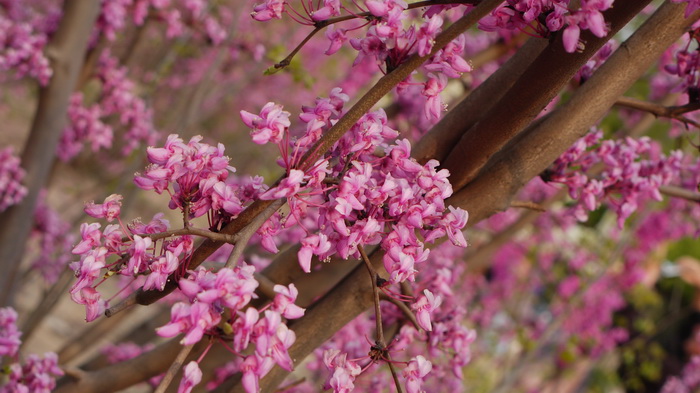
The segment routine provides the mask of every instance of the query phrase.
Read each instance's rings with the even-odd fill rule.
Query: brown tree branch
[[[632,109],[644,111],[652,114],[658,117],[664,117],[677,120],[685,124],[689,124],[697,128],[700,128],[700,124],[693,120],[686,118],[683,114],[700,109],[700,103],[691,103],[680,106],[665,106],[658,104],[629,97],[621,97],[617,100],[616,105]]]
[[[700,192],[697,192],[683,188],[675,186],[661,186],[659,189],[660,192],[665,195],[678,198],[685,199],[692,202],[700,202]]]
[[[548,41],[542,38],[530,38],[513,56],[485,81],[481,84],[464,99],[447,112],[437,124],[412,147],[412,155],[417,161],[423,164],[430,159],[435,159],[442,162],[464,134],[482,118],[484,114],[492,108],[518,79],[537,56],[547,47]]]
[[[53,75],[47,86],[40,88],[37,108],[31,128],[30,134],[21,157],[21,166],[26,170],[25,185],[29,191],[23,201],[0,214],[0,269],[3,273],[0,277],[0,305],[11,304],[15,279],[33,222],[33,218],[40,191],[45,185],[53,165],[61,132],[66,122],[66,113],[70,96],[74,89],[83,63],[90,35],[100,9],[100,3],[95,1],[85,2],[77,0],[66,0],[63,7],[63,16],[57,31],[48,44],[45,51],[50,62]]]
[[[546,49],[533,61],[518,80],[498,102],[461,139],[442,163],[442,168],[449,168],[451,173],[450,180],[454,189],[458,190],[475,178],[491,157],[501,150],[507,143],[527,126],[561,90],[584,64],[618,31],[648,4],[649,0],[617,1],[614,6],[604,13],[605,19],[609,27],[609,33],[603,38],[596,37],[588,31],[582,33],[581,38],[585,43],[585,48],[582,52],[568,53],[564,50],[561,32],[557,33]]]
[[[659,8],[599,69],[592,77],[575,92],[569,101],[551,113],[547,118],[531,127],[516,138],[500,153],[494,157],[477,178],[450,198],[447,203],[466,207],[470,213],[470,222],[477,222],[493,213],[507,209],[515,192],[525,183],[548,167],[556,158],[601,119],[627,89],[643,74],[668,46],[680,37],[697,17],[697,12],[688,20],[683,17],[684,5],[666,3]]]

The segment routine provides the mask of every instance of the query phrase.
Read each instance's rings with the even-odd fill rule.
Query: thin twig
[[[357,247],[366,266],[371,279],[374,298],[375,313],[377,337],[377,343],[384,351],[386,344],[384,338],[381,314],[379,291],[377,285],[378,274],[372,265],[361,244]]]
[[[658,104],[628,97],[619,97],[615,104],[624,107],[648,112],[658,117],[664,117],[674,119],[697,128],[700,128],[700,124],[682,115],[700,109],[700,103],[691,103],[680,106],[665,106]]]
[[[539,204],[533,202],[525,201],[513,201],[510,205],[511,207],[528,209],[540,212],[546,212],[546,208],[543,206]]]
[[[238,236],[215,232],[208,230],[189,226],[183,228],[151,234],[139,234],[139,236],[152,238],[150,239],[154,241],[174,236],[194,235],[210,239],[211,240],[221,242],[234,244],[237,240]]]
[[[154,393],[164,393],[182,366],[187,357],[193,348],[194,344],[190,344],[183,347],[173,362],[158,386]]]
[[[393,364],[391,360],[391,358],[388,352],[386,354],[387,359],[387,363],[388,365],[397,390],[397,393],[403,393],[399,379]]]
[[[663,194],[669,196],[688,200],[694,202],[700,202],[700,193],[696,192],[683,188],[675,186],[670,186],[660,186],[659,191]]]

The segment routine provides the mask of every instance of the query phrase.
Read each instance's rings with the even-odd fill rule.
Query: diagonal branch
[[[585,48],[582,52],[568,53],[564,50],[562,32],[558,32],[544,51],[534,60],[517,81],[497,103],[464,135],[442,163],[442,167],[450,170],[451,176],[450,180],[454,189],[458,190],[475,178],[492,156],[501,150],[506,144],[526,127],[562,89],[582,66],[617,32],[624,26],[648,4],[649,0],[617,1],[614,7],[604,12],[605,19],[609,26],[609,33],[603,38],[596,37],[589,31],[583,32],[581,38],[585,43]]]
[[[693,126],[700,129],[700,123],[690,119],[682,115],[700,109],[700,103],[691,103],[680,106],[666,106],[632,98],[630,97],[621,97],[617,100],[616,105],[632,109],[644,111],[652,114],[658,117],[664,117],[674,119]]]

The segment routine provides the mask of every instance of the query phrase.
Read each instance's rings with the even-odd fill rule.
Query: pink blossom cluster
[[[266,375],[275,364],[289,371],[293,370],[293,363],[287,351],[296,339],[294,332],[288,328],[283,319],[295,319],[303,316],[304,310],[294,304],[298,293],[293,283],[288,286],[276,285],[273,289],[277,293],[272,303],[260,310],[249,306],[249,301],[257,296],[253,293],[259,284],[253,276],[255,269],[252,265],[243,264],[232,268],[223,268],[214,273],[200,267],[178,283],[180,290],[190,302],[178,302],[172,307],[171,322],[157,329],[159,336],[172,337],[184,332],[183,345],[190,345],[200,341],[204,335],[231,340],[233,352],[242,358],[235,369],[243,374],[243,385],[248,393],[259,392],[259,379]],[[201,374],[196,361],[186,366],[180,389],[186,391],[200,382]],[[233,315],[230,320],[222,321],[222,313],[227,310]],[[254,354],[242,355],[252,343],[255,347]],[[227,336],[226,330],[234,332],[233,337]],[[222,323],[229,328],[223,328],[223,335],[220,327]]]
[[[29,355],[22,365],[17,359],[19,348],[21,344],[20,338],[21,334],[17,328],[17,314],[14,309],[8,307],[0,309],[0,363],[4,363],[6,376],[0,383],[0,393],[27,393],[31,392],[42,393],[49,393],[56,387],[55,377],[63,375],[63,371],[58,366],[58,356],[54,353],[46,353],[43,358],[33,354]],[[9,362],[5,362],[2,357],[10,357]]]
[[[50,393],[56,386],[55,378],[64,374],[58,365],[58,356],[54,353],[46,353],[43,358],[33,354],[29,355],[24,364],[16,363],[9,364],[9,373],[7,383],[0,387],[0,393]]]
[[[167,192],[171,197],[169,208],[188,212],[191,217],[198,217],[209,213],[210,227],[217,228],[234,218],[243,210],[244,205],[256,198],[264,188],[261,178],[254,178],[247,181],[237,181],[228,177],[236,170],[229,163],[229,158],[225,156],[223,145],[213,146],[201,142],[202,136],[194,136],[187,144],[176,135],[170,135],[163,148],[148,147],[147,152],[149,164],[143,174],[136,174],[134,181],[137,186],[145,190],[153,190],[158,193]]]
[[[381,110],[364,115],[335,145],[332,151],[306,170],[297,168],[299,158],[320,136],[320,132],[343,107],[339,90],[334,90],[330,99],[318,99],[316,108],[306,108],[300,118],[307,123],[306,133],[289,147],[283,140],[283,133],[288,127],[287,114],[280,120],[281,108],[270,111],[274,104],[267,104],[254,124],[249,120],[257,116],[243,110],[241,115],[246,123],[253,126],[254,139],[263,131],[274,127],[276,138],[264,141],[277,141],[283,154],[282,165],[287,168],[288,174],[279,184],[260,195],[261,199],[288,198],[291,211],[283,226],[294,226],[313,213],[316,222],[301,241],[302,246],[298,254],[300,266],[308,273],[311,269],[311,260],[314,255],[325,261],[335,254],[344,259],[359,257],[358,245],[380,244],[385,251],[384,263],[392,282],[413,281],[415,277],[415,265],[425,261],[429,253],[422,241],[430,242],[447,235],[454,244],[467,246],[461,230],[466,225],[467,214],[464,210],[445,206],[444,202],[453,192],[447,178],[449,174],[446,170],[437,170],[438,162],[433,160],[422,166],[410,157],[410,143],[404,139],[390,146],[389,141],[398,135],[388,126],[385,112]],[[377,154],[377,149],[385,150],[383,154]],[[416,232],[420,233],[423,239],[419,240]],[[265,128],[254,127],[258,124]]]
[[[684,367],[681,376],[674,376],[668,379],[664,384],[660,392],[663,393],[687,393],[692,392],[700,386],[700,356],[694,355]]]
[[[668,156],[661,154],[659,145],[647,137],[636,139],[629,137],[618,140],[601,140],[603,136],[602,131],[595,130],[578,141],[555,161],[548,171],[543,175],[546,181],[567,184],[571,198],[579,200],[573,212],[579,220],[584,221],[588,218],[587,212],[597,209],[603,199],[617,213],[619,227],[637,208],[641,199],[649,197],[661,201],[659,187],[668,184],[681,173],[683,155],[681,151],[674,151]],[[603,166],[598,174],[587,174],[598,165]]]
[[[0,308],[0,357],[4,356],[15,357],[18,353],[21,342],[21,334],[16,325],[18,316],[15,310],[9,307]]]
[[[690,102],[698,102],[700,99],[700,55],[697,49],[692,49],[690,45],[698,43],[698,29],[689,32],[689,38],[684,46],[675,52],[674,57],[674,61],[666,64],[664,68],[667,73],[671,75],[676,76],[682,80],[682,88],[686,89]],[[700,8],[700,3],[695,6],[689,3],[687,10],[694,8]]]
[[[402,298],[395,293],[395,286],[384,286],[384,293],[400,301],[413,302],[411,307],[419,326],[411,324],[404,313],[388,302],[381,302],[383,326],[399,326],[398,331],[387,345],[387,349],[395,366],[400,364],[403,369],[398,375],[408,391],[441,391],[446,390],[463,391],[468,381],[463,380],[462,370],[471,360],[472,346],[477,334],[463,323],[466,313],[464,307],[471,291],[452,291],[455,286],[464,281],[465,264],[460,262],[465,250],[447,242],[432,250],[425,266],[417,276],[416,286],[423,289],[419,294],[409,298]],[[308,371],[313,374],[316,380],[325,380],[324,387],[335,392],[363,391],[383,391],[393,389],[394,382],[391,376],[380,367],[370,367],[379,360],[368,357],[367,343],[357,339],[375,328],[375,321],[366,315],[361,315],[342,328],[334,337],[316,351],[307,365]],[[294,389],[293,393],[310,393],[319,390],[312,384],[303,384]]]
[[[182,36],[188,33],[194,33],[205,37],[215,45],[221,44],[228,35],[220,20],[210,9],[206,1],[202,0],[116,0],[103,3],[97,24],[97,31],[110,41],[114,41],[118,33],[122,31],[129,22],[133,22],[136,26],[143,26],[147,19],[158,21],[166,25],[166,38],[173,38]]]
[[[444,18],[437,9],[432,7],[413,23],[412,18],[407,12],[408,4],[402,0],[366,0],[363,8],[360,4],[352,2],[358,11],[371,15],[361,27],[369,26],[362,38],[350,38],[349,33],[359,27],[342,28],[332,24],[325,33],[331,44],[325,53],[331,55],[338,51],[347,41],[358,53],[353,65],[362,64],[367,58],[374,62],[385,72],[390,72],[414,54],[421,56],[427,56],[431,53],[436,37],[442,30]],[[465,41],[464,36],[460,35],[457,39],[433,55],[423,66],[425,73],[424,81],[409,79],[404,84],[421,86],[422,94],[426,99],[424,113],[426,118],[436,120],[440,118],[444,108],[440,95],[447,85],[448,78],[458,78],[462,73],[471,71],[471,67],[462,57]],[[269,0],[254,6],[253,18],[260,21],[267,21],[271,19],[280,19],[285,12],[302,24],[313,25],[339,15],[343,9],[352,15],[357,14],[341,4],[340,0],[326,0],[315,9],[303,4],[305,16],[293,9],[289,4],[275,0]],[[439,11],[448,9],[442,6]],[[291,10],[285,9],[287,5]]]
[[[479,28],[485,31],[518,30],[526,30],[531,29],[541,36],[546,37],[552,32],[563,30],[563,44],[566,51],[571,53],[584,47],[585,43],[580,40],[581,30],[588,30],[598,37],[603,37],[609,32],[602,13],[613,6],[614,0],[581,0],[579,8],[572,10],[570,4],[570,0],[507,0],[506,4],[493,10],[490,15],[482,19],[479,23]]]
[[[107,51],[101,55],[96,68],[96,76],[101,84],[101,92],[99,98],[92,105],[88,106],[84,103],[84,95],[79,92],[74,93],[71,98],[68,110],[68,116],[69,122],[62,134],[57,154],[63,161],[67,161],[79,154],[85,141],[89,143],[93,152],[112,147],[114,139],[114,128],[106,123],[108,118],[114,118],[118,120],[118,124],[125,129],[124,135],[120,138],[122,145],[121,153],[126,156],[143,143],[148,144],[154,143],[158,135],[153,124],[152,111],[147,105],[145,101],[136,94],[136,84],[127,77],[127,68],[118,65],[118,60]]]
[[[48,41],[47,32],[39,29],[40,26],[29,21],[24,21],[11,18],[11,15],[5,15],[0,11],[0,72],[13,71],[17,78],[29,77],[35,79],[42,85],[46,85],[51,77],[52,73],[50,64],[43,52]]]
[[[162,219],[162,214],[156,216],[147,224],[136,221],[127,226],[123,225],[119,216],[122,196],[113,194],[105,199],[104,204],[87,203],[85,212],[95,218],[103,218],[110,222],[116,219],[120,223],[108,225],[101,231],[101,223],[81,224],[81,240],[72,250],[73,254],[82,256],[80,261],[71,263],[71,267],[75,272],[77,280],[70,290],[71,298],[76,302],[86,306],[86,320],[91,321],[97,318],[107,305],[96,288],[105,279],[95,283],[98,278],[102,276],[105,268],[107,275],[118,274],[129,277],[145,275],[144,289],[163,290],[169,276],[177,270],[180,265],[180,258],[186,259],[193,249],[193,239],[186,235],[177,237],[172,240],[164,240],[161,247],[157,248],[156,243],[148,235],[167,231],[169,224],[167,220]],[[111,257],[117,257],[114,262],[107,261]]]
[[[27,192],[26,186],[21,185],[25,175],[25,171],[20,165],[20,159],[15,155],[13,147],[6,147],[0,151],[0,213],[9,207],[18,203],[26,196]]]

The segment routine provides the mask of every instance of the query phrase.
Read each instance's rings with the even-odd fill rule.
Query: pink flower
[[[580,27],[576,24],[570,24],[566,29],[565,28],[562,36],[563,38],[563,43],[564,47],[567,52],[572,53],[578,49],[579,45]]]
[[[428,97],[424,113],[427,118],[439,119],[444,108],[441,100],[440,93],[443,91],[447,84],[447,76],[442,73],[436,75],[432,73],[428,75],[428,80],[425,84],[422,93],[424,96]]]
[[[180,341],[184,345],[189,345],[199,342],[205,333],[210,329],[214,327],[220,322],[221,318],[220,314],[213,312],[207,303],[198,302],[191,305],[184,303],[177,303],[171,308],[171,322],[155,330],[162,337],[173,337],[180,333],[185,333],[185,337]]]
[[[74,284],[70,290],[71,296],[73,300],[81,304],[84,304],[77,300],[80,299],[79,291],[84,288],[92,285],[93,281],[99,276],[102,268],[105,267],[105,257],[107,253],[107,249],[104,247],[98,247],[83,254],[80,262],[74,263],[71,266],[75,271],[78,281]]]
[[[425,289],[422,296],[420,296],[416,302],[412,305],[412,309],[416,312],[416,318],[420,327],[427,331],[432,331],[431,317],[431,313],[441,305],[442,301],[441,296],[435,296],[427,289]]]
[[[403,377],[406,378],[406,387],[407,393],[420,393],[423,380],[432,369],[432,365],[430,361],[426,360],[422,355],[418,355],[410,361],[407,367],[403,371]]]
[[[146,269],[148,260],[152,255],[146,252],[153,244],[151,238],[147,237],[142,237],[138,235],[134,235],[133,245],[130,251],[131,256],[126,266],[122,269],[122,273],[126,275],[135,275]]]
[[[336,28],[334,24],[328,27],[328,28],[325,34],[330,42],[329,48],[325,52],[326,55],[331,55],[337,52],[342,46],[345,41],[347,41],[346,33],[346,29]]]
[[[14,357],[18,353],[21,342],[20,338],[22,333],[18,329],[16,324],[18,316],[15,310],[9,306],[4,308],[0,308],[0,358],[4,356]]]
[[[86,322],[90,322],[96,319],[103,313],[106,307],[106,302],[101,299],[101,295],[98,291],[91,287],[87,287],[81,289],[78,296],[76,296],[76,302],[80,304],[84,304],[86,307]]]
[[[178,389],[178,393],[190,393],[194,387],[201,381],[202,377],[202,373],[196,361],[190,361],[185,367],[183,371],[183,376],[180,384]]]
[[[449,238],[455,246],[466,247],[467,243],[462,230],[466,225],[468,218],[468,213],[464,210],[460,208],[449,207],[450,212],[443,218],[443,224]]]
[[[282,13],[284,10],[284,0],[266,0],[264,3],[258,4],[254,7],[254,11],[250,14],[255,20],[260,21],[267,21],[273,19],[281,19]]]
[[[282,180],[278,186],[270,189],[266,192],[260,195],[260,199],[267,200],[272,200],[286,197],[288,198],[298,193],[301,187],[304,176],[304,172],[296,169],[291,169],[287,177]]]
[[[178,258],[170,251],[166,251],[165,256],[162,256],[155,261],[151,263],[149,267],[150,271],[143,285],[143,289],[147,290],[156,289],[162,291],[164,288],[168,278],[177,268],[179,264]]]
[[[332,388],[335,393],[350,393],[354,388],[354,380],[361,372],[361,368],[353,361],[347,359],[347,354],[345,353],[340,354],[340,351],[336,349],[325,350],[323,354],[323,361],[326,367],[333,372],[324,385],[324,389]]]
[[[311,261],[312,255],[321,255],[329,251],[331,247],[331,244],[325,234],[321,233],[317,234],[311,235],[301,241],[302,246],[298,253],[299,264],[304,272],[309,273],[310,271]]]
[[[324,6],[316,10],[311,13],[311,18],[315,21],[320,21],[328,19],[331,17],[340,15],[340,7],[341,5],[339,0],[323,0]]]
[[[109,223],[119,216],[121,204],[122,196],[117,194],[112,194],[106,198],[103,204],[96,204],[93,202],[87,202],[84,210],[87,214],[95,218],[105,218]]]
[[[298,291],[292,282],[288,287],[281,285],[275,285],[273,289],[277,294],[274,299],[272,309],[281,313],[284,318],[291,319],[297,319],[304,315],[305,310],[294,303],[298,295]]]
[[[83,254],[96,246],[100,245],[101,236],[101,232],[99,231],[100,225],[99,223],[93,223],[91,224],[83,223],[80,228],[82,240],[79,244],[75,246],[71,252],[74,254]]]
[[[431,51],[434,43],[434,39],[441,30],[440,28],[444,22],[440,15],[434,15],[425,23],[421,26],[416,35],[416,43],[418,50],[418,56],[427,56]]]
[[[268,357],[262,357],[256,353],[253,354],[246,357],[240,367],[240,372],[243,374],[242,379],[242,384],[247,393],[258,393],[260,390],[259,383],[259,379],[266,375],[274,365],[274,361]]]
[[[251,133],[253,141],[258,144],[265,144],[269,142],[278,143],[282,140],[284,133],[291,124],[289,119],[290,113],[282,110],[282,106],[269,102],[262,108],[259,116],[246,111],[240,111],[240,115],[243,121],[248,127],[253,129]]]
[[[238,318],[233,322],[232,328],[236,333],[233,339],[233,346],[234,350],[241,352],[246,349],[250,341],[254,326],[255,326],[259,319],[259,311],[253,307],[247,308],[245,313],[238,312]]]

